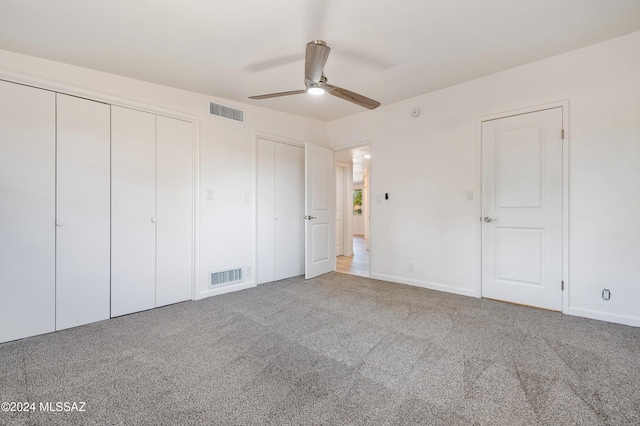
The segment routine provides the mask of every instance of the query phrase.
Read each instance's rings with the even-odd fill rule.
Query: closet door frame
[[[254,186],[253,190],[255,203],[253,210],[254,214],[253,227],[254,227],[253,238],[254,253],[253,258],[253,265],[255,265],[255,273],[253,274],[254,284],[252,285],[258,285],[258,255],[259,251],[258,228],[259,221],[258,212],[258,203],[259,195],[258,191],[259,187],[258,182],[258,160],[259,162],[258,153],[259,139],[267,140],[272,142],[286,145],[290,145],[297,148],[301,148],[304,154],[305,148],[305,143],[300,141],[295,140],[279,136],[275,136],[264,132],[256,131],[254,139]],[[304,259],[304,248],[303,246],[302,259]],[[304,215],[304,210],[303,208],[301,215]],[[302,240],[304,243],[304,235],[302,235]],[[275,275],[275,264],[274,266],[274,277]]]
[[[200,116],[190,114],[143,102],[139,102],[124,98],[96,91],[84,89],[67,84],[8,70],[0,69],[0,79],[11,83],[15,83],[66,95],[75,96],[120,107],[129,108],[190,122],[193,127],[192,138],[193,171],[192,218],[192,279],[191,300],[198,300],[208,296],[208,272],[200,272],[200,240],[199,236],[200,222],[200,196],[201,192],[200,175],[200,124]],[[203,112],[208,108],[207,102],[202,104]]]

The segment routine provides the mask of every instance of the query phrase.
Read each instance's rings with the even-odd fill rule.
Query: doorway
[[[481,289],[483,297],[552,310],[561,311],[563,306],[564,272],[563,249],[564,245],[563,214],[564,161],[563,107],[557,107],[483,121],[481,128],[482,173],[481,264]]]
[[[335,152],[336,165],[336,271],[361,276],[369,277],[369,212],[368,177],[370,170],[370,157],[368,145],[360,145]]]

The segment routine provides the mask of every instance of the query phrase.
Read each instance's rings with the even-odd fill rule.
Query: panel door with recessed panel
[[[305,278],[309,279],[333,271],[336,263],[335,256],[335,168],[333,156],[333,151],[310,143],[306,143],[305,156],[305,252]]]
[[[562,107],[483,122],[482,129],[482,296],[500,300],[554,310],[562,310]]]

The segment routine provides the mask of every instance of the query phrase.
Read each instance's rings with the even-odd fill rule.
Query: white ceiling
[[[640,0],[269,0],[163,0],[64,0],[48,1],[2,0],[0,4],[0,49],[21,53],[117,74],[327,121],[364,111],[361,107],[329,95],[315,97],[308,94],[259,101],[246,99],[252,95],[303,89],[304,55],[305,44],[314,39],[324,39],[332,50],[324,71],[330,82],[387,104],[640,30]]]

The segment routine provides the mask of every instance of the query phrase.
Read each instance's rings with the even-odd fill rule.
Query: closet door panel
[[[275,221],[274,240],[275,264],[275,280],[282,279],[298,275],[304,272],[303,260],[304,248],[303,242],[304,230],[303,215],[304,153],[302,148],[280,143],[275,143],[274,182],[275,216],[279,219]]]
[[[155,220],[156,216],[155,205],[155,115],[122,107],[112,106],[112,196],[111,257],[112,261],[111,278],[111,316],[114,317],[155,307],[155,235],[156,231]]]
[[[55,93],[11,83],[0,81],[0,342],[8,341],[53,331],[55,327],[55,110]]]
[[[290,242],[292,249],[290,261],[290,276],[296,276],[305,274],[304,256],[305,254],[304,216],[305,178],[305,150],[301,147],[297,147],[294,155],[296,167],[292,168],[291,183],[291,190],[293,195],[290,206],[291,218],[290,226],[292,230]]]
[[[63,329],[110,318],[110,105],[65,95],[57,94],[57,149],[56,258],[56,330]]]
[[[265,283],[274,281],[275,266],[274,243],[274,223],[276,222],[274,213],[274,149],[276,144],[272,141],[259,138],[257,144],[257,256],[257,284]]]
[[[191,299],[192,293],[192,223],[193,165],[192,138],[193,126],[189,122],[157,115],[156,120],[156,158],[157,212],[158,216],[156,242],[157,267],[156,272],[156,307]]]

